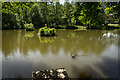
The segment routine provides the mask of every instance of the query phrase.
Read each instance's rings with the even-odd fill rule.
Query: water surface
[[[44,69],[48,69],[65,68],[67,71],[68,75],[72,78],[117,78],[118,76],[118,47],[119,31],[117,30],[57,30],[57,36],[53,37],[43,37],[37,36],[37,34],[38,30],[27,32],[24,30],[3,30],[2,33],[2,49],[0,49],[0,53],[2,56],[2,74],[3,78],[31,78],[31,75],[32,71],[40,70]],[[78,55],[74,58],[72,58],[73,55]]]

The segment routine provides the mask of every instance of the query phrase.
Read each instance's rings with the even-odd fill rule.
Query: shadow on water
[[[104,75],[108,78],[119,78],[120,77],[118,73],[119,72],[119,68],[118,65],[119,67],[118,60],[119,59],[112,59],[107,57],[103,57],[102,61],[103,59],[103,64],[105,65],[98,64],[100,63],[95,63],[96,66],[100,69],[103,74],[104,72]]]
[[[22,78],[20,77],[25,78],[32,78],[31,74],[32,76],[32,71],[42,70],[49,69],[51,68],[47,66],[44,62],[40,61],[38,65],[37,63],[37,65],[28,61],[20,61],[22,60],[16,61],[4,61],[3,59],[2,65],[3,69],[2,70],[2,77],[5,78]]]
[[[89,79],[100,78],[116,78],[116,79],[120,77],[119,74],[119,67],[120,69],[118,62],[118,60],[116,60],[108,58],[104,58],[103,61],[102,65],[101,63],[93,63],[93,65],[87,65],[81,68],[77,66],[73,65],[72,66],[72,73],[78,78],[85,78]]]
[[[88,71],[90,71],[90,67],[86,67],[86,70],[80,69],[78,66],[72,65],[72,73],[78,78],[91,79],[92,79],[92,76],[90,72]]]

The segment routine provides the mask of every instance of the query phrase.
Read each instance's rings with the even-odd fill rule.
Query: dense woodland
[[[54,3],[56,2],[2,2],[2,29],[22,29],[26,28],[23,26],[26,24],[32,23],[36,29],[39,28],[44,27],[44,26],[46,23],[48,27],[63,28],[74,28],[79,25],[80,26],[86,26],[87,28],[98,29],[102,29],[108,26],[109,23],[115,23],[120,24],[120,3],[118,2],[71,2],[71,3],[67,1],[63,4],[61,4],[58,2]]]

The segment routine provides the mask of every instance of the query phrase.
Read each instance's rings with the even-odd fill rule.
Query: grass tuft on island
[[[56,32],[55,28],[51,28],[43,27],[39,29],[39,33],[37,33],[41,36],[55,36],[56,34]]]
[[[32,23],[28,24],[24,24],[24,26],[27,32],[28,31],[34,31],[35,29]]]

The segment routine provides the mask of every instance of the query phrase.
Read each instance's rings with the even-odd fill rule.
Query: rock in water
[[[78,55],[73,55],[72,58],[74,58]]]
[[[47,70],[37,71],[33,71],[32,74],[32,80],[40,80],[44,79],[53,80],[70,80],[70,79],[65,69],[64,68],[61,68],[57,69],[53,69]]]

